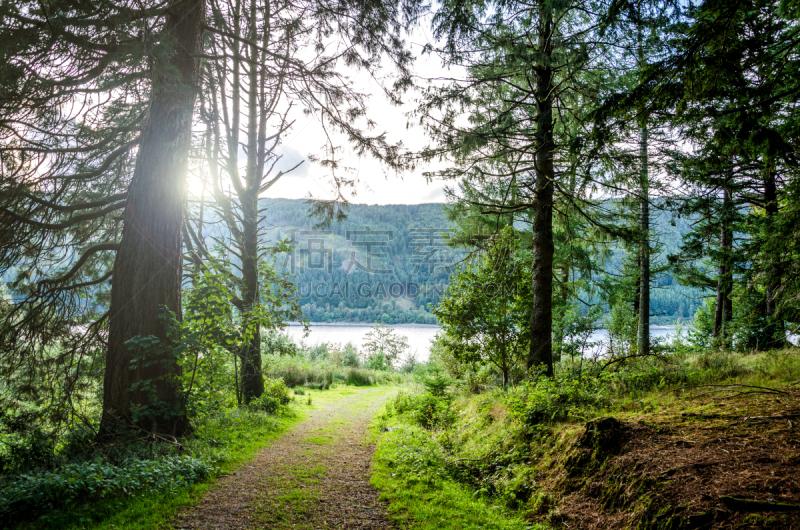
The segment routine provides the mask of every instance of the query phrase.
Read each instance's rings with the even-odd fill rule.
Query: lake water
[[[365,323],[310,323],[310,334],[304,340],[302,326],[298,324],[291,324],[285,332],[296,342],[304,341],[309,345],[314,345],[322,343],[334,343],[343,345],[349,342],[360,349],[365,341],[365,336],[374,325]],[[387,326],[396,330],[398,334],[406,336],[408,340],[411,352],[415,353],[418,360],[423,361],[428,359],[430,342],[441,328],[437,325],[409,324],[398,324]]]
[[[363,346],[366,335],[373,326],[372,324],[344,323],[311,323],[309,336],[303,339],[303,329],[300,324],[291,324],[285,332],[296,342],[304,341],[309,345],[314,345],[322,343],[336,343],[344,345],[349,342],[359,348]],[[424,361],[428,359],[430,342],[441,328],[437,325],[400,324],[387,326],[407,337],[411,350],[419,361]],[[652,337],[670,337],[676,334],[676,326],[651,326],[650,331]],[[591,342],[608,341],[608,333],[604,330],[599,330],[590,337]]]

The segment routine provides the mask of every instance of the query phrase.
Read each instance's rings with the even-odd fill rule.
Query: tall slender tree
[[[260,200],[278,180],[301,165],[303,160],[287,161],[283,151],[284,142],[293,125],[295,107],[307,108],[329,131],[339,131],[359,152],[370,154],[392,165],[397,165],[396,147],[387,142],[382,133],[374,134],[368,130],[376,125],[367,115],[366,96],[353,89],[342,63],[374,73],[385,56],[396,66],[395,102],[408,81],[410,58],[400,37],[397,4],[333,4],[312,0],[304,2],[257,2],[253,0],[232,0],[228,3],[211,2],[211,17],[215,24],[206,51],[208,58],[204,74],[204,92],[201,116],[205,130],[202,150],[206,160],[204,179],[215,200],[207,205],[216,220],[221,220],[231,240],[220,241],[235,258],[239,290],[233,302],[245,321],[259,303],[259,263],[267,250],[260,218],[263,211]],[[261,371],[261,340],[259,326],[247,327],[253,330],[248,346],[240,352],[243,394],[245,402],[261,395],[264,386]],[[197,260],[215,261],[190,221],[186,226]],[[332,181],[340,197],[350,180],[334,172]],[[347,12],[356,20],[364,16],[376,30],[364,35],[362,22],[349,22]],[[331,39],[330,29],[336,25],[338,36],[353,40],[352,47]],[[336,169],[339,161],[323,155],[316,158],[325,166]],[[331,135],[323,151],[329,155],[339,150]],[[309,58],[307,52],[312,46],[317,52]]]
[[[589,43],[597,27],[597,20],[587,16],[587,5],[580,2],[568,5],[543,0],[535,2],[496,2],[489,5],[462,1],[445,2],[433,20],[437,35],[447,39],[441,52],[449,62],[466,68],[465,79],[449,87],[431,89],[421,110],[422,118],[438,144],[425,153],[428,157],[451,155],[458,166],[437,176],[454,179],[473,172],[516,188],[515,200],[494,202],[491,208],[510,212],[525,211],[530,220],[531,270],[531,298],[530,343],[526,363],[528,368],[542,367],[547,374],[553,375],[553,314],[555,241],[553,228],[556,211],[569,210],[592,226],[603,226],[605,213],[599,202],[590,200],[592,186],[604,180],[604,175],[592,161],[594,154],[583,149],[587,132],[583,113],[589,110],[598,94],[597,83],[603,84],[603,76],[591,71],[588,65],[601,54],[602,39]],[[468,125],[462,125],[457,119],[463,114],[469,115]]]

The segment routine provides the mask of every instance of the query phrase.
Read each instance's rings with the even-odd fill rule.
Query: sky
[[[372,157],[358,157],[346,149],[342,153],[343,164],[354,169],[347,177],[357,177],[357,186],[345,194],[352,204],[412,204],[445,202],[444,188],[447,183],[441,181],[427,182],[422,173],[444,167],[442,162],[419,166],[414,170],[398,174],[387,169]],[[262,196],[268,198],[313,198],[326,200],[336,198],[326,169],[308,160],[308,155],[319,153],[325,138],[321,125],[314,116],[298,113],[294,127],[281,145],[283,158],[278,167],[286,169],[304,161],[299,168],[286,175]],[[406,115],[415,109],[420,92],[414,89],[403,96],[404,106],[396,107],[388,102],[375,81],[363,74],[353,73],[352,78],[356,88],[371,95],[368,104],[370,118],[379,124],[371,133],[386,132],[390,142],[402,141],[406,149],[420,149],[429,142],[419,124],[407,128],[408,123],[415,120]],[[429,25],[419,26],[407,39],[416,58],[414,68],[418,86],[425,87],[428,78],[453,75],[442,67],[440,58],[431,54],[421,55],[422,47],[433,40]],[[190,183],[190,189],[196,196],[202,185]],[[341,138],[339,144],[346,144],[345,138]]]

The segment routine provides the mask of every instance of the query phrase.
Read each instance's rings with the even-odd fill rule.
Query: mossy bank
[[[441,375],[422,377],[419,382],[390,401],[373,425],[379,443],[372,482],[389,498],[394,519],[411,528],[509,528],[654,529],[800,527],[800,436],[796,427],[800,417],[800,352],[796,348],[748,355],[717,352],[629,362],[620,370],[585,370],[563,362],[555,379],[536,378],[510,389],[475,390]]]

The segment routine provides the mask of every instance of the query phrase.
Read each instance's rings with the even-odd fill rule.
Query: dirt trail
[[[233,474],[222,477],[197,505],[179,514],[174,522],[174,528],[243,530],[248,529],[381,529],[392,528],[385,516],[385,507],[378,499],[378,493],[369,483],[371,462],[374,448],[367,443],[367,426],[383,401],[392,393],[392,389],[378,387],[362,389],[339,389],[313,394],[314,408],[307,413],[307,418],[260,452],[256,457]],[[298,401],[305,407],[307,396],[297,396]]]

